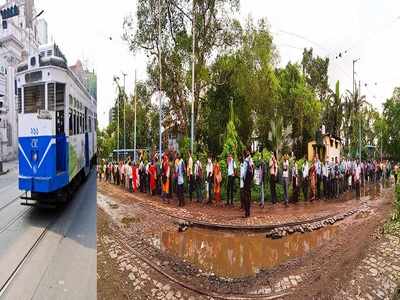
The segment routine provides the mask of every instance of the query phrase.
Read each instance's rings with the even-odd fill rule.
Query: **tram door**
[[[86,163],[85,166],[88,167],[90,166],[89,155],[89,144],[88,127],[88,111],[87,107],[85,107],[84,120],[85,141],[85,159]]]
[[[56,124],[56,172],[61,173],[66,171],[66,159],[67,151],[66,147],[67,147],[65,131],[65,84],[57,83],[56,86],[56,116],[55,120]]]

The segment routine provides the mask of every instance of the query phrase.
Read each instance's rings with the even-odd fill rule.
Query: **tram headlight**
[[[35,161],[37,161],[37,153],[35,152],[33,152],[32,156],[32,160]]]

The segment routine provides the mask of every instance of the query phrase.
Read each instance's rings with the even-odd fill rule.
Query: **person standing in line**
[[[235,177],[236,163],[232,156],[229,152],[227,160],[227,176],[228,174],[227,183],[227,201],[226,206],[232,205],[233,206],[234,193]]]
[[[306,156],[303,164],[302,167],[302,187],[303,191],[304,201],[308,201],[308,195],[309,181],[309,166]]]
[[[156,166],[154,161],[153,159],[148,169],[149,182],[150,194],[152,196],[154,196],[156,191],[157,172]]]
[[[317,184],[317,199],[321,199],[322,197],[321,187],[321,183],[323,178],[322,177],[322,165],[320,160],[319,157],[318,152],[316,155],[316,166]]]
[[[189,188],[189,198],[191,203],[192,201],[193,193],[195,189],[194,188],[194,184],[195,184],[194,180],[193,171],[193,160],[191,151],[189,149],[188,154],[189,158],[188,159],[187,172]]]
[[[339,183],[340,175],[339,166],[339,162],[337,157],[335,157],[334,174],[335,174],[334,187],[335,198],[339,198]]]
[[[276,184],[278,172],[278,168],[277,161],[276,157],[275,152],[272,152],[272,156],[269,162],[269,166],[270,184],[270,188],[271,198],[272,204],[275,204],[277,202],[276,195]]]
[[[294,158],[293,156],[293,164],[291,169],[292,187],[292,197],[291,202],[293,203],[297,203],[298,201],[299,191],[299,187],[298,168],[295,156]]]
[[[207,191],[207,200],[208,198],[207,204],[211,204],[212,202],[212,198],[213,180],[214,182],[213,173],[213,164],[210,156],[208,159],[208,161],[206,166],[207,182],[207,187],[206,185]]]
[[[288,206],[289,196],[288,198],[289,180],[289,165],[288,156],[286,153],[284,156],[283,166],[282,177],[284,194],[284,198],[285,206]]]
[[[169,204],[169,200],[168,196],[170,187],[170,168],[168,156],[165,154],[164,154],[162,162],[162,201],[165,202],[167,201]]]
[[[246,218],[250,217],[251,199],[251,186],[253,181],[254,175],[254,166],[252,162],[250,153],[247,149],[246,153],[245,166],[244,189],[244,201],[245,215],[244,217]]]
[[[138,169],[136,163],[137,162],[133,162],[132,168],[132,172],[133,188],[133,192],[135,192],[136,194],[138,187]]]
[[[181,159],[179,154],[177,154],[177,159],[178,161],[176,171],[177,175],[177,179],[178,205],[179,207],[183,207],[185,205],[184,196],[184,171],[185,169],[183,159]]]
[[[316,201],[317,191],[317,172],[316,168],[317,166],[316,162],[316,158],[315,155],[313,161],[309,170],[310,186],[311,196],[310,200],[312,203],[315,199]]]
[[[240,185],[239,183],[240,191],[240,204],[241,204],[240,208],[243,209],[244,209],[244,187],[245,169],[245,165],[244,158],[243,160],[244,155],[240,157]]]
[[[202,165],[199,159],[197,159],[195,165],[194,169],[195,183],[196,196],[198,204],[203,202],[203,174]]]
[[[133,177],[132,170],[131,161],[128,162],[128,167],[126,171],[127,171],[128,188],[129,193],[130,192],[131,193],[133,192],[132,187],[133,181],[132,183]]]
[[[260,201],[259,206],[262,208],[266,207],[265,206],[265,196],[264,192],[265,180],[265,176],[266,170],[265,172],[266,167],[265,164],[264,159],[261,159],[260,164],[258,170],[259,174],[259,178],[260,196]]]
[[[216,205],[223,205],[221,201],[221,191],[222,175],[220,166],[217,160],[215,159],[213,170],[214,178],[214,198],[216,202]]]
[[[324,198],[328,198],[329,194],[328,193],[328,179],[329,171],[328,160],[326,160],[324,164],[322,166],[322,174],[323,188],[323,192]]]
[[[357,164],[356,164],[354,177],[356,190],[356,197],[359,199],[361,196],[360,188],[361,180],[361,166],[359,161],[357,161]]]
[[[394,165],[394,170],[393,174],[394,172],[395,185],[397,185],[398,175],[399,171],[399,167],[397,163]]]

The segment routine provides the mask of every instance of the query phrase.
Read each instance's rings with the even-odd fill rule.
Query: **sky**
[[[400,38],[400,0],[338,0],[334,1],[320,0],[241,0],[240,14],[236,15],[243,23],[249,16],[256,20],[263,17],[267,19],[280,56],[279,66],[285,66],[289,61],[297,62],[301,60],[303,48],[313,47],[315,55],[330,57],[329,75],[331,88],[339,79],[342,92],[352,89],[352,59],[359,59],[355,65],[356,81],[361,81],[361,91],[380,112],[386,98],[390,97],[395,86],[400,86]],[[45,9],[43,16],[49,24],[49,39],[56,42],[65,54],[70,65],[79,58],[98,73],[98,116],[100,129],[108,125],[108,111],[112,107],[116,93],[116,87],[113,81],[113,76],[119,76],[123,85],[123,73],[126,73],[126,88],[128,93],[132,93],[134,86],[134,74],[137,70],[137,80],[146,80],[146,57],[142,52],[135,55],[129,52],[127,44],[121,39],[124,16],[135,15],[136,0],[115,0],[111,3],[92,0],[79,1],[75,0],[64,1],[36,0],[35,5],[38,10]],[[342,58],[336,59],[339,52],[343,53]]]

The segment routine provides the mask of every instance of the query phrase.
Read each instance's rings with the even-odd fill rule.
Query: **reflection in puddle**
[[[286,261],[303,255],[312,249],[321,245],[326,241],[333,238],[337,230],[337,226],[330,226],[319,230],[303,234],[296,233],[277,240],[272,240],[265,237],[265,234],[259,233],[255,234],[233,233],[228,233],[220,231],[212,231],[204,229],[192,228],[183,233],[173,232],[163,232],[161,238],[161,250],[190,262],[199,268],[222,277],[236,278],[250,276],[256,274],[259,270],[271,268],[280,264]]]

